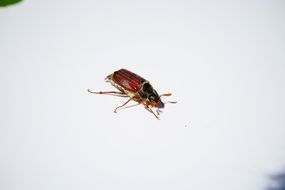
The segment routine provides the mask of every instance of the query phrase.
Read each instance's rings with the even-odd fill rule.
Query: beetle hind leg
[[[109,95],[123,97],[128,97],[125,93],[116,91],[106,91],[104,92],[100,91],[98,92],[92,91],[88,89],[88,92],[95,94],[100,94]]]

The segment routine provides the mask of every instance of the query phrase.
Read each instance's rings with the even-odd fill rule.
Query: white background
[[[75,1],[52,0],[48,1],[25,0],[17,5],[0,9],[0,190],[78,189],[119,190],[214,190],[256,190],[265,189],[270,182],[270,176],[283,169],[285,162],[285,99],[285,34],[285,1],[107,1],[97,1],[93,0]],[[113,113],[114,108],[122,104],[127,99],[117,97],[94,95],[87,92],[88,88],[95,90],[115,90],[110,84],[104,82],[104,78],[109,74],[121,68],[126,68],[148,79],[159,93],[172,92],[174,96],[162,98],[166,101],[178,101],[178,104],[167,104],[160,121],[140,106]]]

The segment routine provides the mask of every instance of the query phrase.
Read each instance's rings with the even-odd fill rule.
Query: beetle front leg
[[[145,104],[145,109],[151,113],[159,120],[159,117],[155,114],[151,108],[146,105]]]
[[[117,110],[122,107],[126,105],[126,104],[132,100],[132,98],[131,98],[122,105],[118,107],[113,111],[116,113],[117,113]]]

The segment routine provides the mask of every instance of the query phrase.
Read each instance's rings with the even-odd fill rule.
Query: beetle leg
[[[131,98],[122,105],[116,108],[115,108],[114,112],[117,113],[117,110],[122,107],[126,105],[126,104],[132,100],[132,98]]]
[[[143,101],[139,102],[142,103],[145,107],[145,109],[151,113],[159,120],[159,118],[147,104]]]
[[[151,108],[146,105],[145,108],[145,109],[151,113],[159,120],[159,117],[155,114]]]
[[[109,91],[101,92],[103,91],[95,92],[88,89],[88,92],[95,94],[102,94],[115,96],[124,97],[129,97],[127,95],[122,92],[113,91]]]
[[[117,112],[120,110],[129,108],[134,107],[140,105],[140,103],[136,103],[138,104],[135,104],[128,106],[122,108],[117,110]]]

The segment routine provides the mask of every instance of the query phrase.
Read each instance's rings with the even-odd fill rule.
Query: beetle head
[[[157,101],[156,107],[160,109],[160,108],[164,108],[164,104],[159,98],[159,101]]]
[[[164,104],[161,100],[160,97],[154,89],[153,92],[154,93],[149,94],[147,100],[148,98],[148,100],[153,107],[162,108],[164,108]]]

